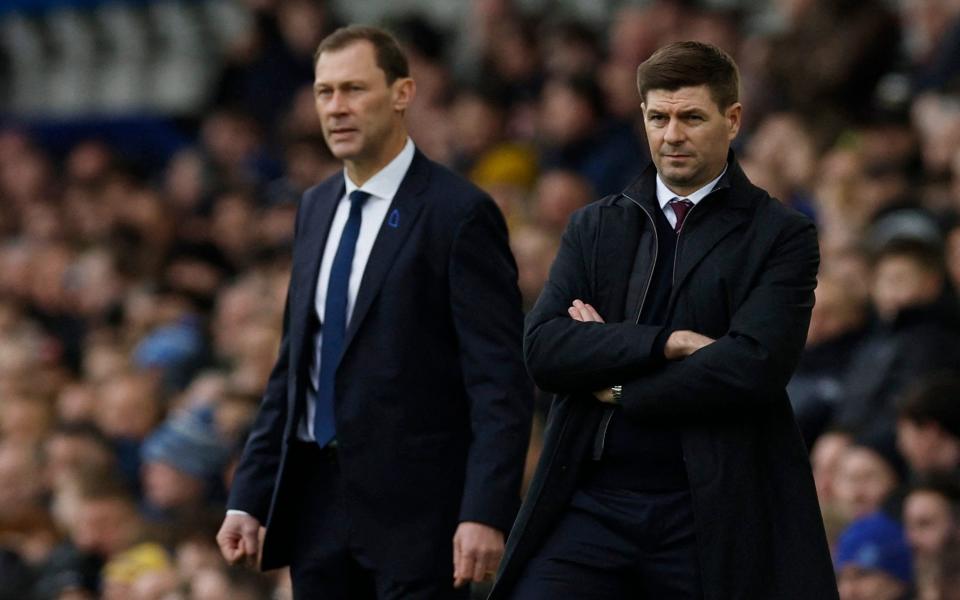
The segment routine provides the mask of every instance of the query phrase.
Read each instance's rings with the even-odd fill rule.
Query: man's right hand
[[[664,355],[669,360],[680,360],[685,358],[715,341],[713,338],[688,330],[678,330],[671,333],[664,347]]]
[[[256,518],[248,514],[238,514],[234,513],[226,516],[216,538],[223,557],[231,565],[242,563],[255,568],[258,562],[262,537],[260,523]]]

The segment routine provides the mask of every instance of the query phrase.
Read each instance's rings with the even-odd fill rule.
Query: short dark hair
[[[956,437],[960,437],[960,378],[952,374],[942,373],[927,377],[908,390],[900,402],[898,408],[898,417],[917,424],[936,423],[943,429]]]
[[[884,259],[896,257],[908,259],[924,270],[933,273],[944,274],[946,270],[945,258],[943,250],[940,246],[921,239],[906,237],[900,237],[892,240],[882,245],[874,252],[873,261],[874,266]]]
[[[409,77],[409,67],[407,59],[395,38],[387,31],[376,27],[359,25],[353,25],[339,28],[330,34],[321,41],[314,55],[314,66],[323,52],[342,50],[355,42],[366,41],[372,44],[374,48],[377,66],[385,72],[387,83],[391,84],[399,78]]]
[[[933,473],[920,476],[908,487],[908,494],[916,492],[929,492],[937,494],[941,496],[948,501],[955,514],[960,511],[960,485],[949,473]]]
[[[720,109],[724,110],[739,100],[739,70],[733,59],[724,51],[718,47],[707,43],[692,41],[683,41],[669,44],[660,48],[638,67],[637,84],[641,99],[645,102],[649,91],[658,89],[673,91],[686,87],[707,86],[714,101]]]

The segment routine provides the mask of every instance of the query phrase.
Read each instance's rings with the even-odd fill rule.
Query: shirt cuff
[[[654,340],[652,348],[652,355],[662,361],[666,361],[665,348],[667,342],[670,336],[675,330],[663,327]]]

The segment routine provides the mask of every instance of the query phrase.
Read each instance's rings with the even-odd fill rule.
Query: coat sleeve
[[[588,207],[572,217],[562,237],[561,244],[544,288],[534,307],[527,317],[524,347],[526,365],[536,384],[546,391],[557,393],[589,392],[609,386],[614,382],[633,376],[664,360],[658,353],[657,338],[663,328],[658,326],[639,325],[632,322],[610,323],[582,323],[571,318],[567,310],[576,298],[590,304],[594,302],[588,266],[592,260],[590,240],[595,234]]]
[[[449,261],[449,278],[451,309],[459,350],[459,356],[468,403],[472,439],[469,447],[459,520],[484,523],[507,533],[519,507],[521,482],[532,418],[532,386],[524,371],[521,356],[522,315],[516,265],[509,248],[505,223],[496,205],[486,197],[476,203],[460,224],[452,245]]]
[[[807,220],[798,216],[782,228],[750,293],[733,314],[728,332],[713,343],[683,360],[664,364],[661,368],[624,382],[621,403],[626,413],[634,418],[658,416],[683,417],[717,414],[729,415],[731,410],[746,409],[773,398],[782,397],[784,388],[795,368],[804,344],[814,297],[819,259],[818,243],[815,227]]]

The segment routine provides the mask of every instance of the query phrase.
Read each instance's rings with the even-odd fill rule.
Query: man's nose
[[[678,119],[670,119],[666,127],[664,134],[664,141],[671,145],[677,145],[681,143],[685,140],[685,135],[681,124]]]
[[[325,112],[333,114],[343,114],[346,110],[345,95],[338,90],[334,90],[331,94],[329,99],[324,107]]]

